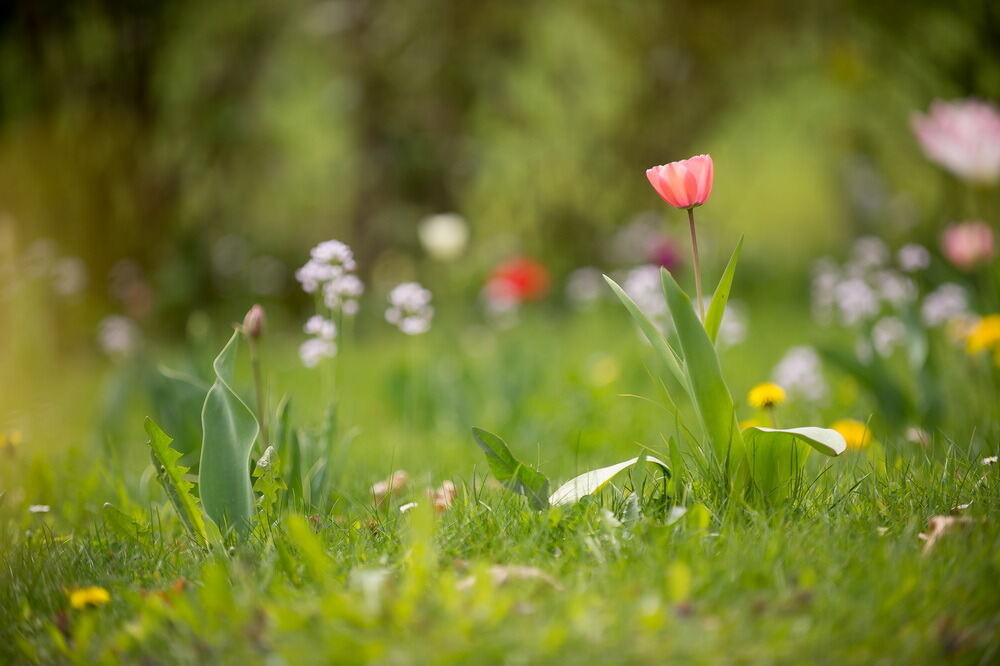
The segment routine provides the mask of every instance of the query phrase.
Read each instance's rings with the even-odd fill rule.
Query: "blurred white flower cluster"
[[[957,284],[942,284],[922,298],[915,277],[930,266],[931,254],[925,247],[912,243],[903,246],[896,254],[894,263],[889,247],[879,238],[868,236],[857,240],[852,248],[848,261],[841,266],[827,256],[814,264],[812,283],[812,307],[815,318],[824,325],[835,323],[857,329],[863,334],[857,348],[858,358],[866,362],[873,350],[882,356],[888,356],[906,339],[907,327],[904,322],[918,317],[926,327],[932,328],[969,316],[967,292]]]
[[[418,227],[418,237],[425,250],[432,258],[444,262],[452,261],[458,258],[464,251],[469,239],[469,225],[463,217],[455,213],[442,213],[430,216],[421,221]]]
[[[295,273],[305,292],[322,295],[322,307],[326,312],[314,314],[305,323],[304,332],[310,336],[299,348],[300,359],[307,368],[315,368],[325,359],[336,356],[338,349],[336,341],[338,328],[333,319],[336,315],[353,316],[358,312],[359,300],[364,290],[364,284],[354,272],[357,266],[351,248],[341,241],[329,240],[317,244],[310,252],[310,260]]]
[[[818,353],[814,348],[807,346],[795,346],[788,350],[772,371],[772,380],[786,390],[790,395],[800,397],[810,402],[817,402],[822,400],[828,395],[828,388],[822,373],[822,364]]]
[[[329,240],[320,243],[311,250],[309,261],[296,271],[296,278],[301,284],[304,291],[308,293],[315,293],[320,290],[326,307],[335,312],[341,312],[347,316],[356,315],[358,308],[358,300],[365,290],[362,281],[354,274],[356,263],[351,248],[342,242],[335,240]]]
[[[644,314],[666,334],[672,330],[660,275],[661,267],[652,263],[632,268],[625,276],[622,282],[622,288],[631,299],[637,304]],[[732,346],[742,343],[746,338],[748,324],[746,310],[739,302],[731,300],[727,306],[719,329],[718,340],[721,346]],[[711,298],[705,298],[704,307],[707,312]]]
[[[398,327],[400,331],[408,335],[417,335],[429,331],[435,308],[431,307],[432,293],[417,282],[406,282],[398,285],[392,289],[388,297],[389,306],[385,314],[386,321]]]

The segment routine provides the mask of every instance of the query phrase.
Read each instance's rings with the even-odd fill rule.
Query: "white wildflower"
[[[809,401],[819,401],[826,397],[828,389],[822,374],[821,361],[819,355],[811,346],[797,346],[789,349],[771,372],[773,381],[783,387],[790,394],[797,395]]]
[[[924,246],[914,243],[909,243],[900,248],[897,254],[897,258],[900,268],[906,272],[913,273],[928,268],[931,260],[931,256],[928,250]]]
[[[327,307],[333,310],[342,312],[348,316],[354,316],[358,310],[358,300],[364,291],[364,284],[356,275],[347,273],[339,276],[328,281],[323,288],[324,301]]]
[[[310,368],[316,367],[320,362],[326,358],[331,358],[335,356],[338,348],[334,342],[320,338],[311,338],[301,344],[299,350],[300,359],[305,367]]]
[[[586,305],[598,299],[606,288],[601,271],[596,268],[587,266],[575,269],[567,278],[565,290],[568,300],[577,305]]]
[[[418,226],[418,233],[419,239],[424,248],[431,257],[443,261],[452,261],[461,255],[467,244],[469,236],[469,228],[465,218],[455,213],[442,213],[425,218]]]
[[[341,269],[345,272],[350,272],[356,270],[356,265],[351,248],[344,243],[336,240],[329,240],[320,243],[313,248],[310,253],[312,259],[318,262],[336,267]]]
[[[659,267],[651,264],[646,264],[631,269],[627,274],[622,284],[622,288],[646,316],[660,324],[667,316],[667,307],[663,293]]]
[[[921,317],[925,325],[929,327],[935,327],[968,313],[968,296],[965,288],[953,283],[947,283],[940,286],[925,297],[921,307]]]
[[[889,248],[883,240],[874,236],[866,236],[858,239],[854,244],[852,250],[852,264],[865,268],[878,268],[884,266],[888,261],[890,254]]]
[[[880,296],[887,302],[896,308],[912,302],[916,299],[918,292],[916,284],[909,278],[893,270],[880,270],[873,276]]]
[[[853,277],[838,283],[834,291],[834,295],[841,320],[846,326],[851,326],[871,317],[879,312],[880,306],[877,294],[865,280],[857,277]]]
[[[408,335],[415,335],[424,333],[429,330],[434,311],[430,304],[432,297],[431,292],[416,282],[407,282],[398,285],[392,289],[389,295],[389,301],[390,307],[386,310],[385,317],[388,322],[396,326],[404,333]]]
[[[98,341],[103,351],[108,355],[114,357],[125,357],[130,355],[137,349],[140,339],[140,333],[136,324],[130,318],[118,315],[111,315],[104,318],[98,325]]]
[[[336,336],[337,332],[337,328],[334,322],[319,315],[314,315],[307,320],[304,329],[305,333],[315,336],[324,340],[333,340]]]
[[[28,507],[28,511],[31,513],[46,513],[50,512],[50,505],[35,504]]]
[[[52,281],[54,291],[61,296],[72,296],[83,290],[86,286],[88,277],[86,263],[78,257],[64,257],[56,261],[52,267]]]
[[[903,322],[898,317],[892,316],[888,316],[877,321],[873,327],[872,332],[872,342],[876,351],[882,356],[886,357],[890,356],[893,350],[904,340],[906,333],[906,328]]]

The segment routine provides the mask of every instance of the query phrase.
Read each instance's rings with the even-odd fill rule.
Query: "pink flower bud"
[[[941,238],[942,251],[948,260],[959,269],[967,271],[991,260],[995,253],[993,230],[983,221],[970,221],[949,226],[944,231]]]
[[[712,158],[707,154],[650,168],[646,172],[647,178],[658,194],[671,206],[682,209],[689,209],[704,204],[710,196],[713,184],[714,168]]]
[[[261,305],[255,303],[245,316],[243,323],[243,330],[245,335],[251,339],[256,339],[260,338],[263,332],[265,323],[265,314]]]

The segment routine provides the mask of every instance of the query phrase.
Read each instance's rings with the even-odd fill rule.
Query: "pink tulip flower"
[[[913,114],[912,127],[926,156],[958,177],[971,183],[992,184],[1000,180],[1000,110],[993,104],[972,99],[949,102],[938,100],[933,102],[927,114]]]
[[[992,230],[984,221],[970,221],[952,225],[946,228],[942,235],[941,242],[942,250],[947,259],[959,269],[967,271],[991,260],[995,256],[994,236]]]
[[[713,185],[714,167],[712,158],[706,154],[650,168],[646,172],[647,178],[658,194],[671,206],[681,209],[690,209],[703,204],[709,199]]]

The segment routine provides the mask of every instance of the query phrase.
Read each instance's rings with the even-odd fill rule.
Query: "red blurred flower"
[[[526,257],[515,257],[500,264],[493,272],[486,286],[486,294],[490,301],[496,304],[513,306],[526,301],[533,301],[541,299],[547,293],[550,282],[548,270],[541,263]]]

